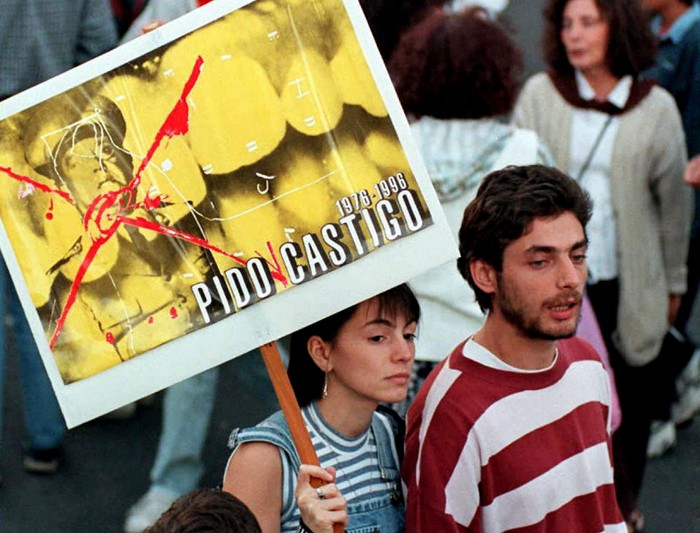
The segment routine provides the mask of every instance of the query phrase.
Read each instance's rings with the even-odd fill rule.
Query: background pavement
[[[66,465],[56,476],[38,477],[27,475],[21,468],[21,442],[22,428],[16,362],[10,355],[7,374],[5,427],[0,445],[0,473],[5,481],[0,493],[0,532],[15,533],[120,533],[125,512],[148,488],[148,473],[152,463],[160,429],[161,395],[156,395],[151,405],[140,407],[135,418],[123,421],[96,420],[70,431],[65,442]],[[649,462],[641,506],[647,517],[647,533],[700,533],[700,418],[679,433],[677,448],[669,456]],[[273,399],[271,386],[265,376],[261,359],[253,355],[239,358],[222,366],[216,405],[205,450],[206,473],[201,485],[212,486],[219,484],[228,454],[226,443],[231,428],[253,424],[277,408]],[[531,73],[542,68],[539,52],[539,23],[542,0],[520,0],[511,4],[507,11],[515,26],[518,40],[525,51],[526,72]],[[251,374],[258,376],[254,379],[244,379]]]

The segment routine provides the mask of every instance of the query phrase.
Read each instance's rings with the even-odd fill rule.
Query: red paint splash
[[[273,262],[266,260],[271,271],[273,278],[281,282],[285,288],[287,285],[287,279],[282,272],[282,269],[271,242],[267,240],[266,246],[271,257]],[[256,250],[255,252],[257,256],[263,258],[262,254]]]
[[[86,272],[99,250],[116,232],[121,224],[121,216],[114,216],[114,212],[119,213],[123,211],[133,209],[133,199],[136,191],[141,181],[141,174],[151,160],[158,147],[166,136],[171,138],[175,135],[181,135],[187,132],[189,128],[189,111],[186,100],[198,80],[204,60],[199,56],[196,60],[190,75],[177,102],[158,132],[152,144],[131,181],[125,187],[99,195],[93,200],[86,210],[83,224],[87,232],[92,221],[99,232],[99,237],[95,238],[86,255],[71,286],[66,303],[57,321],[49,346],[53,347],[65,323],[67,315],[75,301],[78,291]],[[107,224],[103,227],[103,216],[107,213]]]
[[[148,324],[153,324],[154,322],[154,317],[152,316],[151,315],[148,319]]]
[[[133,201],[135,193],[141,182],[141,176],[165,137],[171,138],[176,135],[183,135],[189,131],[189,109],[187,103],[187,98],[197,82],[203,66],[203,60],[200,55],[195,62],[191,73],[176,104],[157,133],[147,153],[129,184],[117,190],[98,195],[91,203],[87,209],[84,218],[84,226],[87,231],[90,222],[95,222],[100,232],[109,233],[112,225],[119,223],[115,220],[105,228],[102,227],[102,219],[106,211],[115,209],[119,212],[132,210],[136,207]]]
[[[198,56],[191,73],[178,100],[156,135],[154,141],[146,155],[142,161],[133,179],[127,188],[133,190],[139,186],[141,179],[141,174],[146,167],[150,162],[154,154],[165,137],[171,138],[177,135],[183,135],[187,133],[189,129],[189,108],[186,100],[196,84],[201,73],[204,62],[201,56]]]
[[[167,195],[157,195],[153,197],[148,196],[144,199],[143,206],[146,210],[157,210],[167,197]]]
[[[57,339],[61,332],[67,316],[75,301],[77,296],[78,290],[88,269],[100,248],[116,233],[119,226],[115,224],[111,229],[111,232],[104,235],[100,238],[94,241],[88,250],[85,257],[78,270],[75,278],[72,284],[65,304],[61,314],[57,320],[55,329],[49,343],[50,348],[53,348]]]
[[[52,220],[53,218],[53,209],[54,205],[53,203],[53,199],[50,199],[50,202],[48,210],[46,214],[45,213],[45,218],[48,220]]]
[[[148,194],[142,203],[135,202],[136,193],[141,182],[141,176],[164,139],[186,134],[189,130],[189,108],[187,100],[198,80],[205,62],[200,55],[195,62],[190,75],[176,103],[157,133],[146,155],[129,183],[117,190],[98,195],[87,207],[83,220],[83,224],[87,235],[92,241],[72,283],[64,306],[57,321],[48,346],[53,348],[64,326],[67,316],[75,302],[80,287],[89,268],[103,245],[111,239],[123,223],[134,226],[186,241],[233,259],[241,265],[245,265],[246,261],[215,246],[203,239],[167,226],[152,222],[140,217],[132,218],[124,215],[138,208],[157,209],[164,203],[166,197],[158,195],[151,198]],[[0,173],[4,173],[11,178],[30,185],[42,192],[57,195],[71,205],[75,205],[75,201],[69,193],[48,186],[29,177],[18,174],[6,167],[0,167]],[[271,268],[272,276],[286,287],[288,283],[269,241],[267,247],[274,263],[267,261]],[[47,220],[53,218],[53,199],[46,215]],[[108,332],[105,339],[112,345],[115,341],[113,334]],[[173,306],[170,310],[171,318],[177,318],[177,310]],[[153,323],[153,317],[149,317],[148,323]]]

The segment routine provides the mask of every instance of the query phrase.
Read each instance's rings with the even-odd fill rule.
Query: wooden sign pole
[[[321,466],[309,435],[304,423],[303,418],[284,365],[275,342],[270,342],[259,347],[278,400],[284,415],[302,464]],[[316,488],[324,484],[322,480],[315,478],[311,478],[311,485]],[[334,527],[334,533],[343,533],[342,524],[336,523]]]

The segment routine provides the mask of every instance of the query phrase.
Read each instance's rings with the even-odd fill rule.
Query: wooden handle
[[[289,380],[286,369],[282,360],[275,342],[270,342],[259,347],[277,397],[301,461],[300,463],[321,466],[303,420],[301,412]],[[324,484],[323,480],[316,478],[311,478],[311,486],[316,488]],[[337,522],[334,526],[334,533],[343,533],[343,525]]]

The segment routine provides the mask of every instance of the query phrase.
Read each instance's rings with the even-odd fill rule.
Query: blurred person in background
[[[570,173],[591,195],[595,207],[588,231],[591,245],[588,251],[589,276],[587,290],[604,337],[615,376],[622,412],[622,424],[613,437],[616,488],[618,501],[630,531],[643,531],[644,519],[638,507],[651,422],[652,390],[659,385],[652,363],[657,357],[667,330],[674,321],[687,286],[686,262],[693,205],[689,188],[683,183],[686,149],[680,114],[669,92],[639,77],[640,72],[651,65],[654,59],[654,40],[638,0],[549,0],[545,10],[545,58],[552,71],[534,75],[524,86],[514,113],[515,124],[536,130],[545,140],[559,166]]]
[[[700,6],[691,0],[640,0],[641,5],[652,15],[651,28],[658,41],[658,48],[654,64],[641,74],[655,80],[672,94],[680,111],[690,160],[685,173],[690,183],[694,180],[700,181]],[[698,283],[700,279],[700,189],[695,189],[695,213],[688,257],[688,290],[682,299],[678,314],[672,329],[666,337],[659,357],[658,374],[665,382],[659,387],[654,413],[654,420],[647,452],[649,457],[657,457],[662,455],[676,443],[676,425],[682,425],[691,420],[700,407],[700,352],[688,333],[691,309],[698,296]]]
[[[72,68],[114,47],[117,43],[117,32],[108,0],[7,0],[2,3],[2,15],[0,19],[0,101]],[[0,428],[2,424],[2,391],[6,354],[9,350],[6,334],[6,322],[13,325],[13,341],[11,345],[19,360],[20,381],[23,397],[26,443],[23,449],[23,465],[26,472],[38,474],[53,474],[58,470],[62,454],[61,446],[65,431],[65,424],[25,316],[4,264],[0,268],[0,375]]]

